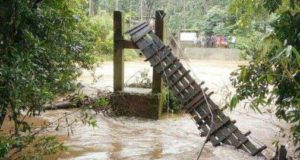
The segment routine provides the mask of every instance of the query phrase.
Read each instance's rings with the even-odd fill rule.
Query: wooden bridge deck
[[[183,108],[187,113],[191,114],[198,125],[199,130],[202,132],[201,136],[209,136],[209,140],[215,147],[224,144],[232,145],[237,149],[241,149],[253,156],[260,155],[258,156],[263,156],[262,152],[267,146],[256,146],[247,136],[251,133],[249,132],[243,134],[235,125],[235,121],[233,121],[223,113],[220,109],[210,98],[211,93],[206,93],[207,88],[202,89],[203,82],[199,84],[190,76],[190,71],[185,69],[181,62],[174,56],[169,47],[165,46],[161,40],[154,34],[146,22],[144,22],[130,30],[128,32],[132,40],[143,53],[146,57],[146,61],[149,61],[154,68],[155,72],[159,73],[170,89],[184,107]]]

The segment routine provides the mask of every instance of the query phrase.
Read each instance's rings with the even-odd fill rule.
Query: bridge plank
[[[246,143],[241,146],[241,149],[251,154],[252,153],[257,149],[255,145],[254,145],[249,141],[247,137],[244,136],[244,133],[243,135],[239,129],[235,130],[231,136],[229,136],[225,141],[224,139],[224,143],[229,144],[235,146],[241,143],[242,142],[246,141]],[[238,128],[235,125],[231,123],[225,127],[228,129],[233,129]],[[219,112],[218,116],[223,115],[225,115],[221,112]],[[225,128],[224,129],[220,131],[223,132],[224,132]],[[223,119],[223,116],[222,117]]]
[[[232,136],[227,139],[229,139],[233,141],[235,141],[236,138],[238,141],[239,142],[245,141],[245,139],[249,139],[239,130],[235,130],[237,131],[233,132]],[[242,149],[244,150],[248,150],[249,153],[255,152],[257,148],[251,141],[246,142],[243,146],[242,144]],[[222,117],[222,118],[226,117],[223,112],[219,112],[218,116]],[[231,129],[233,128],[235,128],[237,127],[233,124],[231,124],[226,127]],[[213,106],[218,106],[210,99],[209,98],[209,103]],[[235,143],[235,144],[239,144],[240,143]]]
[[[167,74],[167,78],[169,78],[174,74],[179,71],[180,68],[184,66],[180,65],[182,64],[178,65],[174,68],[172,68],[171,72]]]
[[[194,116],[194,119],[199,126],[199,128],[201,128],[204,133],[210,132],[209,131],[209,127],[207,125],[203,125],[202,119],[198,116]],[[211,136],[210,135],[209,140],[214,144],[218,143],[218,140],[215,138],[217,137]]]
[[[195,98],[191,99],[193,100],[191,101],[183,107],[187,110],[188,110],[195,105],[197,105],[198,102],[202,102],[204,100],[205,102],[205,96],[204,98],[205,94],[205,91],[209,89],[208,88],[204,88],[206,89],[200,91],[199,94],[197,94]]]
[[[179,67],[178,71],[171,75],[173,76],[170,76],[168,82],[171,83],[175,83],[173,82],[177,79],[176,78],[180,77],[181,74],[185,71],[187,71],[183,68],[185,67]],[[169,76],[172,71],[173,70],[177,68],[175,67],[181,66],[183,65],[179,62],[175,62],[174,66],[173,66],[169,68],[171,70],[167,70],[166,72],[167,76],[168,74]],[[174,56],[173,57],[173,53],[172,56],[168,57],[168,59],[166,59],[166,63],[170,63]],[[181,84],[177,84],[173,87],[176,87],[176,89],[180,89],[181,88]],[[183,84],[188,85],[188,82],[181,80],[180,82]],[[177,93],[174,93],[174,95],[177,95]],[[181,95],[180,97],[182,97]]]
[[[190,70],[187,71],[181,74],[178,78],[174,80],[174,82],[170,84],[170,87],[173,87],[174,86],[179,82],[188,74],[189,74]]]
[[[150,32],[152,31],[150,27],[148,26],[143,28],[140,30],[140,31],[131,36],[132,41],[135,42],[136,42],[140,40],[146,35]]]
[[[200,84],[199,86],[182,64],[178,60],[156,35],[147,27],[142,25],[132,30],[132,39],[136,42],[136,45],[140,48],[151,65],[155,66],[154,69],[156,72],[161,74],[164,79],[164,81],[168,83],[169,87],[173,93],[188,110],[193,116],[199,127],[206,135],[211,131],[209,139],[213,144],[215,146],[222,144],[227,144],[235,146],[253,155],[262,155],[261,153],[265,148],[265,146],[258,148],[243,134],[241,132],[234,124],[207,95],[207,103],[203,103],[203,94]],[[213,120],[209,110],[212,110],[214,115]],[[212,128],[209,127],[214,124]]]
[[[169,82],[175,82],[173,81],[177,78],[183,73],[187,71],[184,67],[180,67],[180,69],[176,72],[169,78]],[[190,83],[190,82],[185,79],[188,77],[190,77],[188,74],[184,79],[180,81],[182,83],[175,86],[177,89],[181,89],[182,85],[190,85]],[[183,65],[179,62],[176,62],[174,65],[175,67],[178,66]],[[192,83],[191,84],[193,87],[197,87],[199,85]],[[191,92],[195,89],[191,88],[188,88],[190,89],[186,92]],[[182,96],[187,96],[186,93]]]
[[[131,37],[132,36],[136,33],[140,31],[140,30],[148,25],[147,22],[143,22],[139,24],[133,28],[127,31],[128,35],[129,33]]]
[[[225,132],[225,136],[223,134],[223,138],[224,137],[229,137],[227,136],[228,132],[227,131],[227,135]],[[231,141],[233,141],[235,140],[231,138]],[[236,140],[234,141],[239,141],[237,140]],[[247,149],[247,151],[248,151],[248,150]]]

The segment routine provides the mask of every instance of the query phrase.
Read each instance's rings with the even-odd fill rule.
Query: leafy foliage
[[[14,159],[21,159],[25,160],[34,159],[42,159],[40,158],[46,155],[51,155],[55,154],[60,151],[65,150],[66,150],[66,147],[55,138],[57,137],[51,136],[45,136],[47,137],[41,136],[42,137],[32,136],[14,137],[10,137],[0,134],[0,156],[1,158]],[[14,148],[19,148],[19,150],[11,150]],[[13,151],[14,152],[9,152],[9,151]]]
[[[163,109],[168,112],[171,111],[172,113],[176,113],[180,112],[180,103],[177,99],[167,87],[165,87],[164,92],[164,99],[165,97]]]
[[[204,17],[210,9],[214,6],[222,6],[225,8],[228,4],[229,0],[168,0],[155,0],[157,1],[149,0],[129,0],[125,1],[118,1],[118,8],[125,13],[126,21],[132,20],[130,23],[138,21],[142,16],[142,19],[147,20],[154,16],[154,12],[157,10],[164,10],[167,15],[165,19],[166,24],[171,31],[171,32],[176,33],[183,29],[200,29],[204,21],[203,22]],[[101,10],[111,13],[116,7],[116,0],[106,0],[104,1],[94,0],[98,7],[98,11]],[[215,10],[215,13],[222,12],[222,13],[226,11],[226,9]]]
[[[237,34],[237,43],[235,47],[241,50],[241,55],[242,55],[244,59],[250,59],[256,57],[259,52],[261,45],[262,47],[262,42],[264,35],[264,33],[257,31],[251,31],[245,34]]]
[[[9,151],[11,147],[12,141],[12,140],[7,138],[6,136],[0,135],[0,157],[4,157]]]
[[[258,111],[263,105],[276,104],[276,116],[288,122],[292,125],[291,132],[292,132],[295,144],[299,144],[300,136],[300,96],[299,92],[300,88],[300,37],[300,5],[299,1],[288,0],[276,1],[257,1],[255,5],[263,3],[266,10],[271,14],[275,14],[277,17],[271,24],[272,29],[273,31],[264,38],[261,45],[256,52],[248,66],[242,66],[239,70],[233,74],[234,78],[233,83],[237,90],[236,94],[231,101],[231,106],[234,107],[240,101],[247,99],[251,99],[250,107]]]
[[[44,111],[43,106],[51,101],[56,95],[74,90],[75,86],[74,81],[80,73],[80,68],[91,68],[95,60],[95,55],[111,52],[112,48],[112,43],[109,34],[112,22],[108,21],[109,16],[103,17],[95,17],[91,18],[87,17],[85,11],[86,1],[82,0],[44,0],[40,1],[32,0],[13,0],[9,1],[0,1],[0,73],[0,129],[5,118],[10,119],[14,122],[14,135],[1,135],[0,146],[1,158],[13,149],[21,150],[33,141],[28,141],[28,136],[35,140],[35,136],[31,137],[30,133],[31,129],[30,125],[24,121],[23,116],[34,116]],[[49,152],[45,149],[40,151],[47,151],[47,154],[53,153],[52,147],[56,146],[51,137],[45,137],[41,142],[45,142],[42,146],[49,145]],[[21,113],[26,111],[26,115]]]
[[[112,38],[113,34],[112,28],[112,17],[110,16],[106,13],[102,14],[104,15],[99,15],[92,17],[90,17],[84,25],[82,29],[86,31],[87,33],[87,37],[88,42],[95,42],[93,46],[91,46],[90,52],[91,52],[96,55],[108,54],[112,54],[113,46],[113,42]]]
[[[32,114],[43,111],[43,105],[50,100],[58,93],[66,92],[74,88],[73,81],[79,74],[79,67],[89,67],[93,62],[93,56],[89,53],[95,41],[89,35],[91,31],[85,30],[85,26],[86,18],[77,8],[79,4],[69,1],[55,1],[45,0],[35,9],[32,1],[20,0],[22,1],[10,1],[5,4],[8,10],[0,19],[5,21],[0,27],[1,33],[0,37],[1,44],[0,49],[1,53],[0,62],[0,72],[1,76],[0,81],[1,109],[1,113],[6,113],[8,110],[12,112],[13,119],[16,123],[16,134],[18,128],[22,125],[18,119],[21,110],[28,110]],[[4,119],[5,114],[0,118]]]
[[[202,29],[206,35],[227,35],[229,34],[229,30],[225,24],[227,22],[228,22],[229,15],[227,13],[225,8],[220,6],[215,6],[210,9],[209,9],[207,13],[204,17],[202,21],[203,22],[201,26]]]
[[[232,30],[232,34],[237,37],[237,44],[235,47],[241,50],[244,57],[248,59],[252,58],[257,55],[262,44],[262,40],[264,36],[264,34],[268,32],[271,28],[269,24],[275,17],[274,13],[269,15],[267,11],[263,6],[263,2],[260,0],[248,0],[244,1],[238,0],[234,0],[230,2],[228,13],[229,14],[234,17],[234,22],[231,26]]]
[[[109,99],[106,97],[101,97],[94,103],[98,106],[96,107],[107,107],[105,106],[109,105]]]

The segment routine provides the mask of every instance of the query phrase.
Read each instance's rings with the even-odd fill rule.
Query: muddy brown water
[[[118,142],[110,142],[109,145],[115,144],[117,149],[117,155],[112,152],[113,158],[109,157],[110,154],[97,152],[93,154],[86,154],[87,159],[91,155],[103,155],[105,159],[195,159],[200,148],[203,143],[203,139],[198,136],[199,132],[193,121],[187,115],[174,119],[167,119],[156,121],[148,121],[132,118],[131,119],[123,118],[116,120],[107,119],[106,126],[115,126],[107,123],[123,124],[116,128],[108,127],[112,135]],[[275,118],[272,107],[263,109],[263,114],[258,114],[247,108],[241,107],[245,104],[242,103],[236,110],[232,111],[226,110],[225,113],[238,122],[236,124],[243,132],[252,131],[251,137],[258,143],[267,145],[268,149],[264,153],[269,159],[274,152],[275,148],[271,145],[275,139],[282,135],[280,130],[289,128],[287,124]],[[203,81],[207,82],[203,85],[216,93],[211,97],[216,103],[222,106],[234,88],[230,84],[230,73],[238,68],[239,65],[247,65],[246,61],[190,60],[182,60],[183,64],[192,71],[192,75],[199,81]],[[83,76],[78,80],[85,86],[89,86],[84,89],[88,94],[92,93],[92,88],[100,88],[103,90],[112,90],[112,62],[105,62],[99,67],[95,69],[95,75],[102,77],[97,81],[93,81],[90,75],[87,71],[83,71]],[[208,143],[200,159],[257,159],[257,157],[250,157],[241,152],[234,149],[228,146],[214,148]],[[149,64],[141,61],[125,62],[125,83],[132,83],[141,71],[148,70],[151,80],[152,70]],[[292,146],[288,140],[280,138],[280,143]]]
[[[43,134],[56,135],[68,146],[68,151],[48,159],[73,160],[150,160],[154,159],[161,160],[187,160],[196,159],[199,151],[205,139],[199,136],[199,132],[193,120],[186,114],[176,116],[171,114],[166,114],[163,119],[157,121],[131,117],[107,117],[97,113],[91,113],[96,118],[98,127],[94,128],[78,122],[74,124],[73,133],[67,136],[69,130],[62,128],[57,132],[54,125]],[[252,132],[251,136],[259,143],[265,144],[269,147],[264,153],[270,159],[275,149],[272,145],[274,138],[279,136],[281,128],[285,129],[289,126],[275,118],[273,113],[267,111],[262,114],[258,114],[247,108],[240,107],[233,111],[225,111],[231,118],[237,121],[236,125],[244,132],[251,130]],[[192,72],[201,80],[206,82],[205,86],[216,93],[212,98],[216,103],[222,105],[232,89],[230,86],[229,77],[230,73],[237,68],[238,64],[245,64],[246,62],[201,61],[191,61],[187,67],[191,67]],[[97,89],[104,90],[112,90],[112,62],[106,62],[95,69],[95,75],[100,77],[97,81],[93,81],[93,78],[88,71],[83,70],[83,74],[78,80],[84,87],[83,92],[87,94],[95,94]],[[247,159],[251,160],[264,159],[257,157],[252,157],[241,151],[229,146],[212,147],[211,143],[207,143],[202,154],[200,159],[205,160],[242,160]],[[125,81],[135,81],[130,79],[138,72],[145,69],[152,70],[148,63],[138,62],[125,62]],[[39,121],[51,122],[62,116],[66,113],[71,113],[75,110],[58,110],[48,111],[41,116]],[[289,144],[286,140],[282,138],[281,144]],[[70,117],[71,119],[78,116],[78,112]],[[58,123],[65,123],[63,121]]]
[[[130,117],[117,117],[119,118],[106,117],[101,114],[95,114],[96,120],[97,118],[98,127],[94,128],[79,123],[75,125],[74,133],[64,139],[65,143],[68,147],[68,151],[59,155],[57,159],[65,159],[84,160],[88,159],[103,160],[117,160],[121,159],[130,160],[134,159],[138,160],[153,159],[169,160],[196,159],[201,146],[204,142],[204,138],[199,137],[199,132],[191,118],[187,115],[181,115],[177,116],[169,114],[162,119],[157,121]],[[263,158],[252,157],[241,151],[236,150],[228,146],[223,146],[215,148],[209,143],[205,146],[201,159],[209,159],[216,160],[223,159],[227,160],[242,159],[249,159],[254,160]],[[51,111],[43,115],[44,118],[50,121],[55,120],[56,117],[73,111],[71,110],[58,110],[56,111]],[[62,136],[67,134],[67,129],[60,129],[58,136]],[[47,133],[50,134],[55,134],[55,131]]]

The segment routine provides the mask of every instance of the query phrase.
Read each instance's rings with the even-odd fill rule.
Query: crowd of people
[[[236,37],[234,36],[230,37],[222,36],[200,36],[194,39],[194,44],[196,47],[209,48],[228,48],[229,44],[232,44],[234,48],[235,47],[236,41]]]

